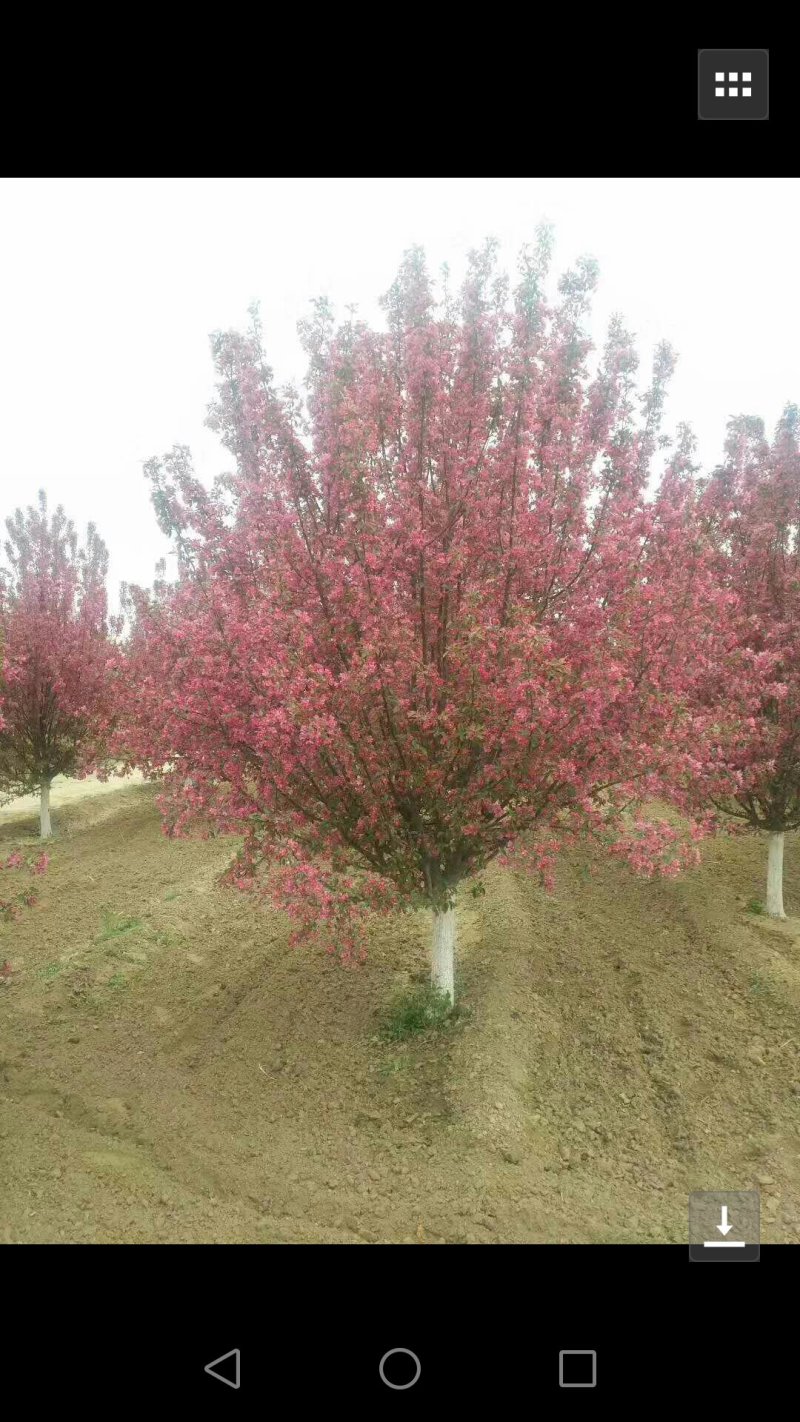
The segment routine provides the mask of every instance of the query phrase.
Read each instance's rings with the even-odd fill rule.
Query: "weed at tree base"
[[[453,1006],[448,994],[428,984],[398,995],[389,1007],[382,1026],[381,1035],[387,1041],[397,1041],[429,1030],[446,1028],[465,1015],[465,1010],[459,1005]]]

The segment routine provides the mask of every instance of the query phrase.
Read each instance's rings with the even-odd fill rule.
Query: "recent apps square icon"
[[[763,120],[769,117],[769,51],[761,49],[743,50],[709,49],[698,51],[698,117],[705,120]]]

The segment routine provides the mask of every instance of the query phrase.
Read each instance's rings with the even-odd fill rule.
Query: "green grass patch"
[[[134,917],[129,917],[105,911],[103,915],[102,927],[98,936],[98,942],[107,942],[135,929],[141,927],[141,920]]]
[[[746,910],[751,913],[756,914],[763,915],[765,911],[763,902],[757,898],[751,898],[746,905]]]
[[[39,975],[41,979],[48,981],[53,979],[64,971],[64,964],[55,962],[48,965],[40,971]]]
[[[448,995],[428,984],[398,995],[389,1007],[384,1020],[381,1035],[388,1041],[399,1041],[428,1031],[446,1028],[464,1014],[459,1006],[453,1007]]]
[[[752,975],[750,982],[750,990],[755,996],[762,997],[769,996],[773,991],[772,984],[758,972],[757,972]]]
[[[157,946],[163,949],[173,949],[182,946],[185,941],[184,935],[171,929],[156,930],[153,935],[153,939]]]

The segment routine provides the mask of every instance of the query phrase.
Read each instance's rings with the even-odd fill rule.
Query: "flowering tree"
[[[75,529],[60,506],[50,517],[43,491],[37,506],[7,519],[6,568],[0,576],[0,621],[4,656],[0,669],[0,705],[4,722],[0,728],[0,787],[6,795],[39,792],[41,838],[51,836],[49,801],[51,781],[58,774],[70,775],[87,770],[97,750],[99,736],[109,717],[107,668],[110,655],[107,626],[105,580],[109,556],[93,525],[89,525],[85,546],[79,549]]]
[[[48,856],[43,853],[34,858],[25,856],[20,850],[15,849],[0,856],[0,923],[13,920],[23,907],[31,907],[35,901],[35,893],[30,883],[25,883],[21,889],[18,883],[9,888],[11,882],[6,877],[7,871],[18,870],[25,870],[31,875],[38,875],[44,872],[48,863]],[[5,959],[0,965],[0,981],[8,981],[11,976],[11,964]],[[3,643],[0,635],[0,668],[3,661]],[[0,708],[0,733],[4,725],[1,706]]]
[[[729,611],[729,646],[740,654],[735,690],[747,705],[718,742],[717,764],[726,772],[731,785],[710,786],[707,797],[718,812],[739,822],[744,827],[768,834],[767,913],[783,919],[783,863],[785,832],[800,828],[800,459],[798,407],[786,407],[771,445],[765,437],[762,420],[744,417],[730,421],[725,462],[705,483],[702,511],[714,533],[720,581],[735,593],[735,606]]]
[[[694,489],[681,442],[654,500],[646,495],[672,354],[659,347],[650,389],[637,396],[632,340],[615,319],[594,378],[586,373],[590,348],[583,326],[597,270],[588,260],[561,279],[556,303],[544,299],[550,237],[543,231],[534,250],[523,252],[516,288],[496,274],[492,245],[472,256],[461,294],[436,297],[419,250],[409,252],[384,303],[387,330],[375,330],[352,318],[338,327],[324,300],[300,329],[309,359],[306,399],[276,388],[264,359],[257,313],[250,333],[214,337],[219,395],[208,417],[236,463],[209,491],[195,478],[184,447],[147,467],[161,528],[175,539],[179,580],[129,592],[134,624],[129,647],[126,742],[129,759],[168,782],[171,828],[179,833],[195,818],[246,836],[231,877],[241,887],[259,886],[300,921],[298,935],[327,928],[328,946],[348,958],[357,946],[355,928],[363,912],[422,904],[432,913],[432,981],[454,997],[455,890],[497,857],[548,872],[557,838],[587,830],[604,835],[642,871],[675,871],[687,852],[670,826],[623,817],[631,801],[685,782],[702,755],[709,714],[690,708],[692,669],[712,657],[724,595],[706,572],[705,547],[692,521]]]

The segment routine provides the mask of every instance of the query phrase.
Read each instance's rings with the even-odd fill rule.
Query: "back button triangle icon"
[[[240,1386],[240,1350],[236,1348],[213,1360],[203,1368],[205,1372],[227,1385],[238,1390]],[[220,1365],[224,1365],[222,1371]]]

